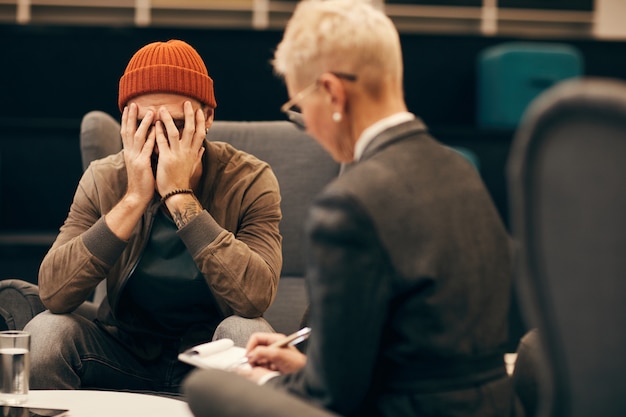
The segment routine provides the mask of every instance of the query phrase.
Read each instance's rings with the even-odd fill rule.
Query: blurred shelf
[[[262,30],[275,29],[282,30],[292,13],[297,1],[252,0],[7,0],[0,0],[0,23],[36,24],[128,26],[253,29]],[[509,36],[579,38],[592,37],[594,18],[594,11],[496,8],[487,6],[443,6],[395,4],[390,0],[384,6],[385,11],[397,26],[400,32],[413,33],[505,35]]]

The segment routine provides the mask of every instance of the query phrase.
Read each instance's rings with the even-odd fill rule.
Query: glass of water
[[[10,331],[0,331],[0,404],[9,405],[15,405],[24,403],[27,399],[29,388],[29,382],[30,360],[29,354],[30,348],[30,336],[28,332],[8,330]]]

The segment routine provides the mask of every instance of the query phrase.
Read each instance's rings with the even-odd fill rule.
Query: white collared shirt
[[[355,145],[354,154],[354,162],[359,161],[363,154],[366,148],[373,139],[382,132],[387,129],[405,122],[415,119],[415,115],[409,112],[400,112],[380,120],[370,126],[364,130]]]

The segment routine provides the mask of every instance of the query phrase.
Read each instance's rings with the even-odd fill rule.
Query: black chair
[[[580,417],[597,416],[609,417],[626,415],[626,347],[626,82],[616,80],[589,78],[562,82],[542,94],[530,105],[514,138],[508,163],[508,175],[513,236],[519,245],[516,281],[522,308],[530,325],[539,329],[546,359],[547,379],[540,379],[539,415]]]

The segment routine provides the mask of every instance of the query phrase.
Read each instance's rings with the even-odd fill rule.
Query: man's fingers
[[[159,148],[159,152],[164,151],[168,149],[169,147],[169,143],[167,138],[165,135],[164,124],[160,121],[156,121],[154,129],[156,142]]]
[[[192,146],[196,148],[201,147],[203,143],[207,133],[206,126],[206,121],[203,110],[200,108],[195,111],[195,133],[194,131]]]
[[[170,142],[169,147],[177,147],[180,137],[178,130],[170,113],[165,107],[161,107],[159,110],[160,119],[163,125],[165,133],[167,131],[167,138]]]
[[[192,142],[194,137],[196,133],[197,125],[195,121],[195,114],[191,102],[185,101],[183,107],[185,120],[182,139],[185,140],[188,138],[190,139],[189,142]]]
[[[150,128],[151,130],[154,114],[152,111],[148,111],[134,133],[134,138],[142,144],[141,141],[143,141],[147,138]],[[134,118],[132,110],[129,115],[129,120],[130,124],[136,124],[136,112]],[[135,123],[132,123],[134,119]],[[132,127],[129,128],[132,129]]]

